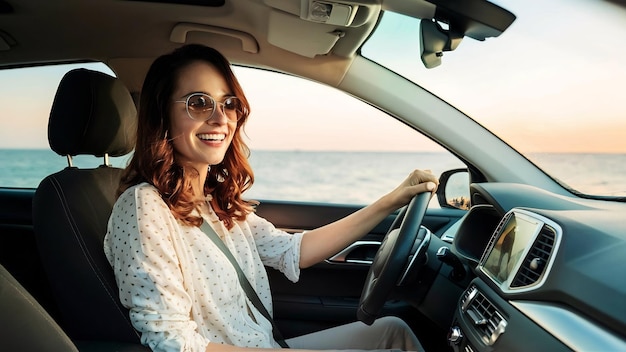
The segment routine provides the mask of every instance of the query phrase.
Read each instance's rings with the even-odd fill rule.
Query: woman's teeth
[[[198,134],[197,137],[202,140],[213,141],[221,141],[225,139],[225,134]]]

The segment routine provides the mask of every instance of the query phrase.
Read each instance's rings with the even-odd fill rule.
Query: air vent
[[[519,288],[532,286],[538,283],[545,273],[546,267],[554,248],[556,233],[550,226],[545,225],[540,232],[527,255],[521,265],[511,284],[510,288]]]
[[[461,307],[462,311],[466,311],[467,307],[468,307],[470,302],[471,302],[478,292],[478,290],[475,285],[473,285],[465,291],[461,299]]]
[[[501,334],[504,333],[507,323],[502,314],[498,312],[494,305],[480,292],[475,287],[471,287],[466,293],[465,299],[469,300],[465,306],[467,306],[465,312],[474,326],[480,334],[483,342],[488,345],[493,345]]]

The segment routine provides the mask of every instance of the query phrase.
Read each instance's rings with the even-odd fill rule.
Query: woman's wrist
[[[405,204],[399,204],[395,202],[392,193],[388,193],[380,198],[372,204],[377,210],[382,212],[386,214],[390,214],[395,211],[399,208]]]

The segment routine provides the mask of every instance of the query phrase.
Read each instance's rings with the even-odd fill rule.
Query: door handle
[[[371,265],[381,243],[378,241],[358,241],[353,243],[338,253],[326,260],[327,263],[336,264],[358,264]]]

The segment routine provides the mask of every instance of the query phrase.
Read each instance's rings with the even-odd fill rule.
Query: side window
[[[425,136],[375,108],[336,89],[309,81],[278,73],[240,67],[236,67],[235,72],[251,104],[251,114],[246,127],[247,142],[251,150],[250,160],[255,176],[255,183],[245,196],[252,199],[265,200],[282,200],[344,204],[368,204],[395,188],[414,169],[431,169],[437,176],[447,170],[466,167],[461,161]],[[435,196],[430,206],[438,207]]]
[[[246,141],[252,150],[250,159],[255,175],[255,183],[245,196],[252,199],[315,202],[327,202],[339,204],[368,204],[393,189],[415,168],[430,169],[438,175],[444,171],[464,166],[457,158],[418,132],[373,107],[331,87],[278,73],[235,66],[235,71],[251,104],[252,113],[246,128]],[[50,150],[47,139],[47,120],[57,86],[66,71],[79,67],[86,67],[114,75],[106,65],[100,64],[62,65],[4,70],[0,71],[0,180],[0,187],[35,188],[44,177],[67,166],[67,160]],[[72,162],[79,167],[95,167],[103,163],[103,159],[77,155]],[[113,165],[123,167],[130,156],[110,159]]]
[[[98,70],[114,76],[112,71],[105,65],[101,63],[90,63],[86,64],[58,65],[0,70],[0,166],[0,187],[27,188],[36,188],[41,180],[46,176],[62,169],[68,165],[66,158],[58,155],[51,150],[48,144],[47,133],[48,118],[57,87],[64,74],[70,70],[81,67]],[[73,165],[80,167],[95,167],[103,163],[103,159],[86,156],[78,156],[73,159]],[[110,162],[115,166],[125,165],[127,157],[111,158]]]

